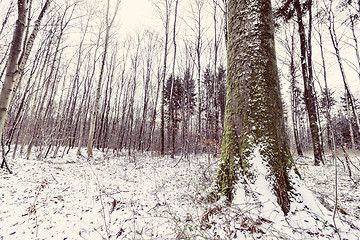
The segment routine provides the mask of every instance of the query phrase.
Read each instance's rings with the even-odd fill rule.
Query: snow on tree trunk
[[[290,188],[288,177],[288,169],[293,165],[286,139],[280,90],[276,62],[273,24],[270,1],[265,0],[247,1],[234,0],[228,2],[229,25],[228,46],[228,83],[225,122],[225,130],[223,140],[222,160],[218,176],[218,183],[220,190],[228,199],[232,200],[234,187],[237,180],[245,176],[252,181],[257,177],[250,163],[254,149],[260,146],[260,153],[264,162],[271,168],[271,178],[273,178],[273,188],[280,206],[285,214],[289,212],[290,205],[288,192]]]
[[[229,28],[228,49],[228,74],[227,97],[222,153],[217,179],[217,186],[220,194],[237,206],[250,206],[249,214],[253,216],[259,216],[273,223],[272,227],[286,236],[303,236],[305,230],[311,232],[318,231],[318,223],[324,224],[324,234],[334,237],[336,231],[334,225],[329,224],[332,220],[332,213],[325,209],[301,181],[290,153],[286,138],[280,89],[276,63],[274,40],[274,31],[271,6],[271,0],[229,0],[228,5]],[[352,231],[348,225],[338,224],[343,233]],[[312,238],[310,234],[304,238]]]

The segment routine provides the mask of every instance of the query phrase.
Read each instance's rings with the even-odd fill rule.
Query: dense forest
[[[174,239],[228,239],[236,238],[238,230],[246,236],[270,236],[276,232],[278,238],[303,236],[302,229],[308,229],[307,236],[316,236],[353,238],[360,230],[357,226],[359,216],[357,212],[343,218],[334,215],[345,212],[338,202],[338,164],[342,164],[344,173],[349,174],[349,185],[357,190],[359,168],[348,154],[356,154],[360,146],[359,100],[360,96],[360,50],[358,45],[360,1],[342,0],[146,0],[152,19],[143,18],[143,26],[123,26],[124,17],[137,13],[125,12],[129,0],[86,1],[76,0],[54,1],[10,0],[0,2],[0,73],[1,85],[0,100],[1,168],[11,175],[13,168],[21,172],[21,163],[26,170],[30,161],[43,162],[51,172],[35,190],[34,204],[29,207],[26,215],[35,216],[37,238],[39,226],[37,222],[38,198],[49,184],[50,175],[55,188],[62,188],[63,181],[69,175],[53,175],[76,170],[73,166],[60,167],[61,159],[67,159],[65,163],[78,164],[93,172],[85,176],[87,193],[90,174],[100,195],[92,196],[99,206],[104,225],[95,229],[105,239],[117,238],[128,232],[128,239],[142,239],[143,234],[135,227],[136,217],[125,220],[135,222],[133,227],[111,230],[110,215],[120,209],[121,198],[116,195],[122,192],[132,192],[131,207],[136,196],[140,196],[137,188],[109,192],[100,182],[102,178],[117,176],[116,171],[124,171],[121,176],[127,177],[127,168],[120,161],[127,161],[135,176],[122,184],[126,185],[153,174],[150,170],[162,171],[165,167],[173,176],[190,174],[191,164],[195,163],[201,173],[196,173],[201,187],[192,186],[194,196],[206,194],[189,205],[203,212],[195,228],[201,235],[190,235],[195,229],[188,227],[187,222],[196,222],[192,217],[185,220],[185,229]],[[326,201],[319,203],[303,185],[300,170],[308,157],[311,166],[335,169],[335,196],[330,208]],[[142,214],[158,218],[158,213],[151,215],[150,211],[175,200],[159,200],[159,181],[166,181],[166,173],[150,188],[157,188],[155,206]],[[233,206],[258,206],[245,211],[252,217],[242,218],[242,222],[228,220],[224,222],[221,216],[238,217],[244,208],[233,210]],[[171,216],[169,203],[168,217],[179,226],[182,218]],[[259,229],[268,223],[273,229],[270,233]],[[167,185],[170,181],[163,184],[168,194],[175,185]],[[14,175],[15,182],[27,177]],[[307,223],[297,228],[298,219]],[[217,235],[218,229],[224,229],[224,235]],[[63,201],[59,194],[53,202]],[[139,177],[137,171],[143,168],[144,173]],[[159,158],[173,166],[163,165]],[[92,168],[99,164],[98,173]],[[234,224],[225,229],[224,223]],[[79,178],[80,192],[84,191]],[[77,160],[69,160],[73,153]],[[316,225],[323,223],[323,230]]]
[[[23,36],[19,46],[20,56],[10,104],[7,108],[8,116],[4,125],[3,140],[5,146],[14,148],[13,155],[20,154],[36,154],[39,159],[57,155],[59,147],[78,148],[89,146],[87,155],[92,156],[92,146],[103,151],[119,152],[126,150],[130,155],[134,151],[151,151],[155,154],[183,154],[209,152],[216,154],[220,153],[226,98],[226,60],[227,14],[226,1],[173,1],[151,1],[158,25],[135,31],[123,31],[119,18],[121,3],[112,1],[108,5],[95,2],[67,1],[61,4],[46,2],[30,2],[24,16]],[[273,4],[276,23],[276,42],[286,117],[288,139],[299,155],[314,148],[317,164],[323,160],[323,152],[331,147],[333,129],[335,145],[356,148],[359,144],[358,88],[360,80],[360,61],[357,37],[359,6],[356,1],[307,1],[303,3],[299,1],[285,1]],[[1,80],[6,76],[6,65],[12,42],[12,34],[16,25],[17,6],[15,1],[1,1],[1,47],[0,52]]]

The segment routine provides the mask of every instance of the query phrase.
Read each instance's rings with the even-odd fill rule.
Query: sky
[[[161,22],[158,15],[154,9],[151,3],[152,0],[121,0],[120,9],[118,14],[120,27],[118,33],[125,37],[129,33],[140,32],[144,29],[149,29],[153,30],[159,26],[161,27]],[[343,92],[343,85],[337,61],[333,54],[333,48],[332,45],[325,47],[329,77],[334,83],[335,90],[340,93]],[[360,90],[360,82],[357,75],[345,64],[344,64],[347,69],[347,79],[352,88],[352,92],[359,94]],[[342,51],[342,57],[350,59],[355,57],[354,50],[347,46],[343,46]],[[319,58],[319,52],[316,52],[316,41],[313,42],[314,48],[314,59]],[[7,7],[9,0],[0,0],[0,4],[2,8]],[[102,4],[106,4],[106,0],[94,0]],[[183,0],[179,2],[187,5],[187,0]],[[279,43],[277,45],[277,52],[280,53]],[[112,5],[115,1],[111,1]]]
[[[155,25],[159,21],[153,8],[149,0],[122,0],[120,8],[120,16],[121,28],[127,30],[125,31],[130,31],[144,28]]]
[[[152,29],[156,26],[161,25],[160,20],[156,12],[151,4],[151,0],[122,0],[120,8],[120,16],[121,30],[125,30],[127,32],[131,32],[144,29],[150,28]],[[343,85],[341,77],[339,74],[339,66],[335,58],[328,66],[329,79],[333,80],[333,84],[329,83],[338,91],[343,92]],[[356,85],[360,84],[358,78],[349,67],[345,63],[345,68],[347,68],[348,80],[349,84],[353,86],[353,92],[359,93],[360,87],[358,89]],[[355,56],[353,50],[346,47],[342,49],[342,54],[345,59],[353,58]],[[325,51],[327,52],[327,60],[334,57],[332,53],[334,48],[330,45],[325,47]],[[314,58],[318,58],[320,54],[314,48]],[[314,45],[316,45],[314,40]]]

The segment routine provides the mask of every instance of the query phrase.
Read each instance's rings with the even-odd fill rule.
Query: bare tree
[[[99,100],[100,100],[101,88],[104,72],[105,67],[108,48],[110,37],[110,31],[113,24],[118,11],[121,0],[117,0],[115,6],[113,15],[110,20],[110,0],[108,0],[107,3],[105,18],[105,35],[104,52],[103,52],[99,78],[96,93],[96,98],[94,104],[92,116],[91,121],[89,136],[87,147],[87,151],[88,157],[92,157],[93,155],[93,145],[95,129],[95,125],[97,117],[98,112]]]
[[[187,24],[193,33],[195,38],[195,43],[194,41],[195,48],[195,52],[194,63],[196,64],[197,72],[197,83],[198,105],[198,110],[197,115],[198,113],[197,124],[197,132],[200,138],[202,131],[202,114],[203,110],[202,101],[202,97],[201,79],[202,75],[201,73],[202,69],[202,65],[201,58],[203,51],[203,46],[204,42],[203,37],[206,31],[203,25],[203,19],[205,4],[205,0],[195,0],[195,2],[191,1],[190,3],[190,17],[193,23],[187,23]]]
[[[71,21],[76,5],[67,5],[64,10],[61,16],[58,17],[56,23],[60,25],[58,32],[54,28],[55,40],[53,47],[50,41],[49,49],[47,55],[54,51],[54,55],[53,55],[51,60],[51,64],[46,64],[47,69],[44,75],[44,85],[42,98],[37,106],[37,112],[32,135],[27,151],[27,155],[26,158],[29,158],[32,148],[37,140],[38,134],[42,129],[41,122],[45,119],[48,112],[48,108],[45,108],[45,111],[43,112],[46,101],[50,90],[50,96],[54,89],[52,85],[56,79],[58,72],[64,48],[61,48],[62,39],[63,39],[66,29]],[[66,16],[68,11],[70,11],[70,16]],[[51,96],[50,99],[51,102]]]
[[[348,115],[350,115],[349,106],[351,107],[353,115],[354,115],[358,129],[358,130],[360,134],[360,122],[358,114],[356,108],[354,97],[350,89],[347,79],[343,64],[343,60],[341,56],[338,37],[336,33],[335,26],[335,18],[334,13],[332,9],[332,5],[333,1],[331,0],[329,5],[325,4],[329,19],[328,18],[329,24],[329,31],[335,53],[338,63],[343,82],[345,90],[348,111]],[[351,128],[352,130],[351,122],[349,122],[350,132],[352,132]],[[354,145],[354,140],[352,136],[352,142]]]
[[[4,30],[6,25],[7,25],[9,18],[15,9],[15,1],[11,1],[4,17],[4,19],[1,25],[0,32],[0,39],[2,39],[2,37],[1,36]]]
[[[148,115],[148,111],[150,98],[151,78],[153,69],[154,55],[158,44],[157,40],[157,36],[150,32],[145,32],[145,39],[146,45],[144,51],[146,52],[143,67],[143,78],[144,94],[142,116],[141,124],[139,132],[139,139],[138,150],[144,151],[145,136],[146,122]],[[152,106],[155,108],[156,110],[156,106]],[[154,133],[149,133],[152,134]]]
[[[175,151],[176,131],[176,125],[174,117],[175,113],[173,112],[176,111],[172,102],[174,91],[175,70],[176,60],[177,47],[176,40],[176,34],[177,20],[178,6],[179,0],[175,0],[174,20],[173,27],[173,48],[174,52],[173,57],[173,61],[172,74],[173,78],[170,79],[174,80],[171,83],[170,97],[169,112],[170,112],[169,135],[169,137],[171,132],[171,156],[173,159],[175,155]]]
[[[298,156],[303,156],[300,138],[300,133],[301,125],[299,128],[299,120],[301,112],[302,99],[301,95],[302,93],[300,88],[299,88],[297,80],[298,76],[297,72],[298,70],[297,66],[300,64],[296,61],[295,42],[295,27],[290,23],[287,29],[286,27],[285,34],[285,39],[282,35],[278,40],[284,48],[288,58],[283,60],[283,64],[286,65],[289,70],[289,75],[291,98],[291,118],[292,122],[295,145],[297,152]]]
[[[31,51],[34,42],[38,32],[40,28],[41,21],[49,5],[50,0],[46,1],[36,21],[31,34],[29,38],[24,38],[27,40],[25,44],[21,50],[22,43],[26,29],[26,23],[27,25],[26,17],[28,9],[28,2],[25,0],[18,0],[18,18],[15,27],[6,68],[6,73],[4,81],[0,95],[0,136],[2,136],[3,131],[5,123],[7,118],[9,105],[10,105],[15,90],[19,83],[19,77],[24,69],[26,63]],[[5,158],[5,154],[3,151],[3,161],[1,167],[6,166],[10,173],[11,172],[7,165]]]
[[[7,69],[5,77],[4,82],[0,95],[0,134],[1,136],[4,127],[7,116],[8,108],[10,104],[13,94],[14,90],[18,83],[18,78],[20,74],[23,70],[27,60],[30,53],[35,39],[40,28],[41,21],[50,3],[50,0],[46,1],[35,23],[34,27],[30,36],[27,40],[25,48],[20,57],[22,43],[25,32],[26,26],[27,4],[27,0],[18,0],[18,17],[15,28],[7,65]]]
[[[162,83],[161,112],[160,135],[160,151],[161,155],[165,155],[165,101],[164,96],[165,88],[165,84],[167,72],[167,63],[169,47],[170,27],[170,20],[172,4],[174,0],[157,1],[153,0],[154,1],[151,1],[153,5],[160,17],[163,23],[164,27],[164,50],[162,76]]]
[[[300,54],[302,74],[304,85],[304,99],[307,111],[313,146],[314,156],[314,164],[317,165],[324,163],[323,146],[321,136],[320,124],[317,105],[317,99],[314,85],[312,61],[312,0],[303,3],[299,0],[282,0],[280,4],[281,5],[276,11],[276,16],[285,19],[286,22],[290,20],[294,17],[296,17],[296,19],[300,41]],[[307,34],[304,21],[306,12],[308,15],[308,31]]]

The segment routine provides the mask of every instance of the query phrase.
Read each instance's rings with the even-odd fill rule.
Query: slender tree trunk
[[[319,44],[321,55],[322,62],[322,66],[324,82],[325,89],[326,107],[326,117],[327,125],[326,123],[327,135],[328,141],[327,142],[329,149],[332,149],[332,139],[333,139],[331,135],[331,116],[330,112],[331,112],[330,98],[330,94],[328,86],[327,75],[326,67],[325,56],[323,46],[322,34],[319,32],[318,31],[319,39]]]
[[[55,148],[52,157],[54,158],[56,157],[61,144],[64,131],[63,129],[64,127],[64,123],[66,118],[65,113],[66,109],[66,103],[69,97],[70,91],[67,92],[67,95],[65,101],[63,101],[64,92],[66,83],[65,79],[67,78],[65,77],[64,77],[62,86],[61,90],[61,94],[59,100],[59,106],[63,106],[62,109],[62,111],[58,110],[56,118],[56,123],[55,134],[53,144]]]
[[[1,25],[0,32],[0,36],[2,35],[3,31],[4,30],[7,23],[9,19],[9,18],[14,10],[15,8],[15,2],[10,2],[10,4],[4,17],[4,19]]]
[[[80,112],[81,116],[80,123],[80,129],[79,138],[78,142],[77,155],[81,155],[81,149],[83,141],[84,134],[85,122],[88,111],[88,107],[90,104],[90,95],[93,79],[96,71],[97,57],[97,52],[99,48],[100,41],[100,37],[98,37],[95,49],[92,66],[90,63],[91,56],[89,52],[88,68],[87,73],[87,75],[90,71],[90,67],[92,67],[91,73],[90,76],[86,76],[86,82],[84,85],[84,96],[82,101],[83,101],[81,105],[84,106]]]
[[[166,4],[165,9],[166,13],[165,20],[165,36],[164,53],[163,70],[162,81],[162,85],[161,114],[160,139],[161,137],[160,150],[160,154],[163,155],[165,154],[165,99],[164,95],[165,91],[165,86],[167,70],[167,64],[168,50],[169,34],[170,14],[171,9],[170,8],[170,3],[166,0],[165,3]]]
[[[106,28],[104,48],[104,52],[103,52],[101,65],[99,78],[96,93],[96,99],[95,99],[91,121],[89,136],[87,147],[87,153],[88,157],[92,157],[93,155],[93,146],[96,123],[98,112],[99,101],[100,101],[101,88],[103,77],[105,67],[108,48],[110,37],[110,30],[113,23],[115,19],[121,0],[117,0],[114,15],[113,13],[112,19],[109,19],[110,4],[110,0],[108,0],[107,3],[106,15],[105,18]]]
[[[140,128],[139,133],[139,139],[138,150],[140,150],[143,152],[144,148],[145,138],[145,129],[146,121],[148,114],[149,93],[150,84],[151,76],[152,54],[152,50],[153,46],[152,43],[152,39],[148,39],[149,43],[147,47],[147,55],[148,53],[146,60],[146,68],[144,67],[143,79],[144,81],[144,97],[143,102],[142,119]]]
[[[152,111],[151,125],[150,130],[151,128],[149,135],[150,133],[148,144],[147,151],[149,151],[152,145],[154,132],[155,131],[156,123],[156,117],[157,107],[159,96],[160,89],[161,85],[160,69],[159,67],[158,73],[158,77],[157,88],[155,100],[153,112]]]
[[[170,99],[169,110],[171,114],[170,115],[170,130],[172,138],[171,139],[171,144],[172,142],[171,149],[171,158],[175,158],[175,152],[176,130],[176,120],[177,122],[176,115],[176,110],[174,105],[173,98],[174,82],[176,78],[175,74],[176,58],[177,49],[176,38],[176,28],[177,18],[178,4],[179,0],[175,0],[174,24],[173,27],[173,42],[174,50],[172,74],[172,81],[170,93]]]
[[[86,117],[88,113],[88,111],[86,108],[82,108],[82,111],[79,112],[80,116],[80,123],[79,128],[80,128],[78,144],[77,151],[77,155],[81,155],[81,149],[83,141],[85,124]],[[90,98],[90,94],[91,83],[89,83],[88,88],[85,93],[84,96],[85,101],[84,102],[84,106],[89,106]]]
[[[296,86],[296,70],[294,58],[295,51],[294,40],[294,34],[292,34],[291,37],[290,61],[290,65],[291,85],[291,100],[292,118],[294,137],[297,152],[298,156],[302,157],[303,155],[301,144],[299,136],[298,123],[298,107],[299,102],[298,100],[300,96],[297,95],[299,95],[299,91]]]
[[[319,166],[321,162],[324,163],[323,152],[320,136],[319,123],[317,114],[316,109],[316,102],[315,91],[313,85],[312,73],[312,69],[309,65],[308,60],[312,58],[310,57],[311,53],[308,44],[310,43],[306,41],[305,30],[302,18],[303,18],[303,14],[301,5],[299,0],[294,0],[294,5],[297,16],[298,32],[299,32],[301,49],[301,62],[302,72],[304,84],[304,94],[305,102],[308,114],[309,121],[312,139],[313,144],[314,158],[314,164]]]
[[[213,2],[214,14],[213,12],[214,28],[214,78],[213,88],[214,95],[213,99],[214,103],[214,108],[215,114],[214,119],[215,117],[214,128],[214,136],[213,136],[215,141],[218,141],[219,118],[218,97],[219,96],[218,91],[218,85],[219,85],[217,69],[218,55],[219,44],[217,34],[217,7],[216,3]]]
[[[96,124],[98,112],[98,108],[99,104],[101,91],[102,81],[106,59],[108,42],[108,30],[106,30],[105,44],[103,53],[101,66],[99,79],[98,82],[97,87],[95,100],[92,113],[91,120],[89,136],[87,146],[87,153],[88,157],[92,157],[93,155],[93,146],[95,131]]]
[[[339,45],[339,41],[336,33],[334,24],[335,24],[333,11],[332,10],[332,0],[328,10],[329,16],[329,25],[330,23],[329,29],[330,35],[335,52],[335,54],[337,58],[340,71],[344,85],[346,94],[348,100],[355,118],[358,129],[358,132],[360,136],[360,122],[358,114],[356,109],[355,102],[353,95],[348,84],[347,79],[344,68],[342,58],[340,52]]]
[[[200,20],[200,12],[199,15],[198,32],[196,49],[197,57],[197,71],[198,80],[197,78],[198,90],[198,137],[199,135],[198,141],[200,142],[202,131],[202,121],[201,117],[202,113],[202,100],[201,81],[201,32],[200,25],[201,27]]]
[[[350,25],[353,38],[355,46],[354,47],[355,52],[357,60],[358,66],[358,78],[360,82],[360,55],[359,50],[358,37],[356,35],[356,25],[355,21],[359,20],[357,18],[356,20],[354,16],[350,16],[350,21],[351,25]],[[360,0],[359,2],[359,8],[360,6]]]
[[[30,101],[32,95],[30,94],[29,93],[33,86],[31,86],[31,81],[36,71],[40,65],[41,59],[42,56],[44,52],[40,49],[45,45],[42,44],[35,55],[35,59],[31,69],[22,98],[20,102],[20,106],[18,107],[17,108],[17,112],[16,116],[14,120],[16,122],[21,121],[20,125],[22,126],[24,119],[24,113],[22,116],[21,113],[27,111],[21,111],[24,109],[22,108],[27,108]],[[16,152],[19,141],[19,136],[20,136],[22,132],[22,128],[20,126],[18,133],[18,138],[17,136],[15,148],[13,154],[13,159],[15,156]],[[15,123],[10,130],[9,133],[10,136],[15,132],[17,128],[17,127]],[[11,145],[11,139],[7,140],[7,144]],[[24,75],[24,73],[23,72],[19,79],[22,79]]]
[[[40,126],[41,121],[45,119],[46,115],[46,112],[43,116],[43,111],[47,95],[48,95],[50,89],[51,92],[50,85],[53,80],[54,82],[56,76],[58,67],[60,63],[61,56],[60,47],[62,37],[65,29],[68,23],[68,22],[63,25],[63,22],[65,15],[64,13],[62,20],[61,18],[61,27],[59,35],[57,39],[56,45],[54,51],[55,53],[52,60],[50,68],[50,71],[48,75],[45,74],[44,85],[45,83],[44,93],[42,98],[39,103],[33,130],[32,137],[31,137],[29,145],[28,145],[26,158],[28,159],[30,156],[32,148],[34,145],[38,137],[38,133],[42,128],[41,124]],[[60,56],[58,60],[57,56],[60,52]],[[53,50],[50,46],[49,49]]]
[[[224,33],[225,45],[227,49],[228,37],[228,15],[227,8],[228,10],[227,3],[228,0],[222,0],[224,4],[224,8],[223,13],[224,11]]]
[[[352,126],[351,115],[349,103],[349,97],[347,93],[345,93],[346,110],[347,117],[349,126],[350,137],[351,141],[351,148],[355,148],[355,143],[353,127]]]
[[[14,87],[16,86],[17,78],[21,69],[19,69],[18,63],[21,51],[21,48],[26,26],[27,5],[28,1],[24,0],[18,0],[18,17],[15,28],[11,45],[9,56],[7,63],[7,68],[5,77],[2,89],[0,95],[0,137],[4,128],[7,117],[9,107],[13,94]]]

